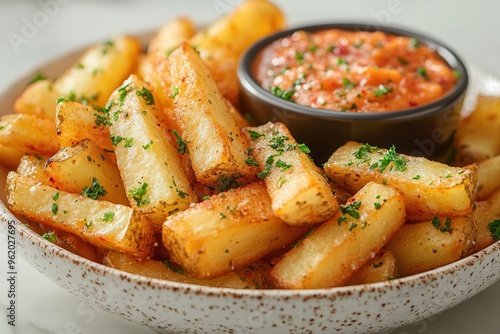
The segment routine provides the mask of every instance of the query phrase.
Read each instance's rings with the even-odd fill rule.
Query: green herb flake
[[[429,79],[429,77],[426,69],[422,67],[418,67],[416,71],[417,75],[428,81]]]
[[[102,219],[104,222],[108,222],[113,220],[115,215],[115,213],[113,212],[107,212],[105,213],[104,214]]]
[[[393,91],[393,89],[385,85],[381,84],[380,84],[376,90],[375,89],[374,94],[376,97],[380,97],[385,95]]]
[[[252,141],[255,141],[261,137],[263,137],[266,135],[257,132],[253,130],[247,130],[247,131],[250,135]]]
[[[124,138],[124,147],[129,148],[133,146],[133,138]]]
[[[376,268],[378,268],[382,266],[383,264],[382,260],[381,262],[375,263],[373,263],[373,267]]]
[[[245,162],[247,165],[257,167],[259,166],[258,162],[252,157],[250,157],[246,159]]]
[[[151,105],[155,103],[154,98],[151,92],[147,88],[143,87],[142,88],[142,89],[136,91],[136,95],[142,97],[147,105]]]
[[[95,200],[107,194],[107,192],[99,183],[97,178],[93,177],[92,179],[92,183],[90,187],[86,186],[82,189],[81,195]]]
[[[38,72],[34,74],[28,83],[28,85],[30,85],[38,81],[45,80],[48,78],[43,74],[44,73]]]
[[[393,144],[390,149],[385,153],[381,160],[379,160],[380,164],[380,172],[384,172],[391,163],[395,164],[394,165],[391,169],[392,171],[393,167],[396,171],[405,171],[406,169],[407,160],[396,152],[396,148]]]
[[[283,90],[277,86],[269,87],[272,94],[280,98],[288,101],[292,101],[293,94],[295,93],[295,90],[291,89],[287,89]]]
[[[413,48],[418,48],[421,44],[421,43],[418,39],[414,38],[411,38],[409,41],[409,45]]]
[[[178,188],[177,184],[176,184],[174,176],[172,176],[172,182],[179,197],[182,199],[183,199],[190,195],[189,194],[185,192]]]
[[[304,59],[304,53],[302,53],[298,51],[296,51],[294,55],[294,57],[299,63],[303,63]]]
[[[149,203],[149,198],[145,195],[147,195],[147,191],[148,183],[140,183],[139,181],[140,186],[136,188],[130,190],[128,194],[134,199],[138,207],[139,207],[148,203]]]
[[[176,130],[173,130],[173,133],[176,138],[177,146],[177,152],[182,155],[189,153],[189,150],[187,146],[188,142],[184,141]]]
[[[381,204],[378,202],[374,202],[374,206],[376,210],[380,210],[381,208]]]
[[[119,94],[118,101],[120,105],[123,105],[125,98],[127,95],[132,89],[133,88],[128,88],[131,83],[129,83],[119,88],[118,91]]]
[[[288,164],[282,160],[280,158],[277,162],[276,160],[275,166],[278,168],[281,168],[281,171],[284,171],[292,167],[292,165]]]
[[[417,174],[418,175],[416,175],[411,179],[418,180],[422,177],[421,176]]]
[[[357,200],[357,201],[352,202],[347,205],[341,205],[340,208],[341,213],[345,215],[349,215],[354,218],[358,219],[360,218],[360,214],[358,210],[361,205],[361,201]]]
[[[180,266],[176,265],[170,261],[168,260],[164,260],[164,262],[163,262],[167,267],[168,268],[174,272],[183,275],[181,274],[185,274],[185,272]]]
[[[220,219],[224,219],[228,217],[227,216],[221,212],[220,214],[219,212],[219,217]]]
[[[120,136],[115,136],[111,135],[110,138],[113,146],[117,146],[124,138]]]
[[[104,55],[108,54],[110,50],[114,47],[114,41],[112,40],[108,40],[102,44],[101,54]]]
[[[59,199],[60,193],[61,192],[56,192],[52,197],[53,200],[56,201]]]
[[[496,241],[499,241],[500,239],[500,219],[496,219],[494,220],[488,224],[488,229],[489,229],[491,233],[491,237]]]
[[[57,244],[57,238],[56,234],[52,231],[51,231],[44,233],[42,236],[42,238],[51,242],[55,244],[56,242]]]
[[[58,211],[58,209],[59,209],[57,204],[55,203],[53,203],[52,206],[51,210],[54,215],[57,215]]]
[[[354,157],[360,160],[359,164],[367,162],[369,162],[370,158],[370,154],[379,150],[378,146],[374,146],[367,144],[364,145],[359,147],[358,150],[353,153]]]
[[[242,176],[238,174],[234,174],[229,176],[225,174],[224,174],[220,176],[219,175],[217,182],[216,187],[215,185],[216,190],[223,192],[232,189],[240,187],[242,184],[238,182],[238,179]]]
[[[342,84],[345,90],[350,90],[356,87],[356,84],[348,79],[349,78],[342,78]]]

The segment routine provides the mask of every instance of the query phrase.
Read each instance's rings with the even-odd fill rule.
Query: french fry
[[[479,95],[475,109],[461,122],[455,134],[454,139],[455,154],[454,161],[455,165],[463,166],[484,160],[500,154],[500,138],[498,134],[500,131],[500,117],[497,116],[500,109],[500,97]]]
[[[177,152],[163,128],[158,114],[162,112],[156,107],[154,94],[148,89],[148,85],[140,80],[137,76],[132,75],[112,95],[113,106],[110,110],[110,115],[116,116],[109,128],[114,145],[117,162],[131,206],[150,220],[157,230],[161,230],[161,225],[169,215],[187,208],[193,203],[197,202],[197,198],[180,164]]]
[[[108,153],[89,140],[84,140],[71,147],[63,147],[53,156],[46,161],[44,171],[51,183],[57,189],[78,194],[87,194],[91,198],[108,201],[116,204],[120,204],[130,206],[120,174],[116,164],[114,155]]]
[[[107,108],[100,108],[85,106],[78,102],[59,102],[56,108],[56,133],[58,142],[61,147],[66,146],[73,146],[82,140],[89,139],[105,150],[112,151],[114,150],[110,137],[109,129],[106,127],[111,123]]]
[[[91,244],[85,241],[77,235],[57,229],[48,227],[41,235],[43,238],[77,255],[92,261],[96,262],[100,261],[97,248]]]
[[[371,180],[398,188],[405,196],[407,219],[411,221],[418,221],[431,220],[434,216],[453,217],[462,216],[472,212],[475,200],[476,191],[477,173],[475,165],[461,168],[448,166],[444,164],[419,157],[413,157],[397,153],[392,149],[387,150],[350,141],[335,151],[324,166],[324,170],[328,177],[340,187],[353,194]]]
[[[235,184],[244,183],[254,179],[256,168],[246,163],[249,156],[247,144],[237,123],[231,115],[227,104],[220,94],[205,65],[195,50],[186,43],[183,43],[169,55],[171,82],[176,91],[173,96],[175,114],[183,139],[187,144],[194,172],[197,178],[201,183],[221,187],[224,183]]]
[[[264,179],[267,189],[272,201],[272,209],[276,216],[291,225],[314,225],[324,221],[333,216],[339,207],[326,178],[308,155],[308,148],[298,144],[284,124],[280,123],[269,123],[256,127],[249,127],[245,129],[244,133],[251,144],[253,156],[260,169],[259,176]]]
[[[189,40],[189,44],[194,46],[207,66],[223,96],[234,104],[238,104],[239,84],[237,77],[237,67],[239,59],[246,48],[259,39],[284,28],[285,20],[284,15],[280,9],[270,2],[265,0],[246,0],[231,12],[195,35]]]
[[[6,114],[0,118],[0,145],[13,148],[16,151],[31,154],[36,154],[44,156],[49,156],[58,151],[59,147],[56,139],[54,122],[50,120],[27,114]]]
[[[478,164],[477,176],[477,189],[476,200],[484,200],[493,194],[496,190],[500,189],[500,155],[480,161]]]
[[[310,228],[290,226],[275,216],[272,211],[270,199],[263,181],[259,181],[213,197],[192,207],[167,218],[163,226],[162,239],[173,260],[195,278],[214,278],[246,266],[260,259],[270,253],[290,244],[306,234]]]
[[[207,286],[240,289],[258,289],[266,287],[265,272],[269,269],[269,265],[262,261],[259,261],[249,266],[213,279],[197,279],[184,272],[183,269],[168,260],[161,261],[153,260],[146,260],[138,261],[134,258],[123,253],[111,251],[106,253],[103,259],[104,264],[123,271],[143,276],[183,283]]]
[[[9,208],[12,212],[23,216],[28,219],[43,223],[77,235],[95,246],[123,252],[139,258],[148,258],[153,254],[154,242],[154,235],[149,222],[141,215],[129,207],[104,201],[98,201],[79,195],[62,191],[52,187],[45,185],[30,177],[22,176],[15,172],[8,172],[6,184],[6,195]]]
[[[475,210],[470,214],[470,218],[475,222],[478,232],[477,238],[474,247],[474,251],[479,251],[498,241],[493,238],[493,234],[490,228],[494,221],[500,219],[500,190],[498,190],[486,199],[476,202]]]
[[[373,254],[377,254],[392,237],[404,223],[405,209],[403,196],[396,189],[374,182],[370,182],[357,193],[329,220],[318,227],[280,259],[270,271],[270,281],[276,288],[291,289],[328,288],[343,285],[361,268],[370,260]]]
[[[386,246],[395,256],[399,274],[403,276],[407,276],[427,271],[451,263],[471,254],[473,250],[477,235],[477,229],[473,220],[469,217],[443,218],[436,217],[431,221],[405,224],[398,232],[395,236]]]
[[[396,259],[394,255],[391,251],[387,250],[382,250],[382,252],[376,256],[367,263],[349,279],[345,285],[348,286],[350,285],[367,284],[386,281],[398,278],[398,275]]]
[[[49,80],[39,80],[29,85],[15,101],[14,106],[14,111],[17,113],[30,114],[39,117],[53,120],[55,115],[55,109],[57,100],[62,96],[56,90],[53,85],[53,82]]]

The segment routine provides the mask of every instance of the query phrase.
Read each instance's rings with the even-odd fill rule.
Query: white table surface
[[[0,92],[21,75],[34,72],[45,62],[58,55],[120,33],[136,33],[151,30],[175,16],[186,15],[201,23],[211,22],[235,6],[241,0],[156,0],[142,1],[134,0],[112,1],[40,0],[34,1],[0,0]],[[286,14],[290,25],[308,22],[339,21],[354,19],[369,23],[402,25],[413,28],[444,41],[468,61],[500,77],[500,21],[498,17],[500,2],[489,0],[470,1],[392,0],[323,1],[317,0],[298,1],[290,0],[274,0]],[[6,256],[3,250],[0,256],[0,333],[71,333],[142,334],[153,333],[151,329],[130,323],[115,316],[92,308],[44,277],[22,259],[18,258],[17,327],[8,326],[5,315],[7,302],[6,271]],[[392,331],[396,334],[424,333],[428,334],[449,333],[461,334],[472,333],[491,334],[500,332],[498,321],[500,306],[500,282],[458,306],[427,320]],[[0,249],[7,250],[5,236],[0,235]],[[33,23],[36,18],[39,26],[31,30],[27,28],[27,21]],[[14,33],[23,38],[22,43],[12,43]]]

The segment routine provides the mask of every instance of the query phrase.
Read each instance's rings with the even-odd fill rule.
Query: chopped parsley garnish
[[[115,136],[111,135],[110,138],[112,142],[113,147],[114,146],[117,146],[123,139],[123,137],[119,136]]]
[[[422,177],[421,176],[417,174],[418,175],[416,175],[411,179],[418,180]]]
[[[305,144],[300,144],[297,146],[299,150],[306,154],[310,154],[311,152],[311,151],[307,145]]]
[[[246,159],[245,162],[247,165],[252,166],[258,167],[259,165],[257,161],[252,157],[250,157]]]
[[[281,171],[286,171],[284,170],[288,169],[292,167],[292,165],[288,164],[282,160],[280,158],[275,164],[275,165],[277,168],[281,168]]]
[[[410,46],[414,48],[418,48],[419,47],[421,43],[418,39],[414,38],[411,38],[409,41]]]
[[[109,118],[109,114],[105,113],[102,115],[95,113],[94,116],[96,117],[95,122],[96,126],[101,126],[99,125],[107,126],[111,126],[112,124]]]
[[[61,98],[63,97],[59,98],[58,97],[57,104],[64,102],[71,102],[71,101],[65,98]]]
[[[459,70],[454,70],[453,73],[454,78],[458,79],[461,78],[462,75],[461,72],[457,71]]]
[[[133,138],[124,138],[124,147],[128,148],[133,146]]]
[[[285,141],[287,141],[290,139],[286,136],[274,136],[269,139],[270,144],[269,145],[271,148],[275,149],[279,149],[284,147],[285,145]]]
[[[358,225],[356,223],[352,222],[349,228],[349,231],[351,231],[357,227]]]
[[[174,264],[170,261],[168,260],[164,260],[164,263],[167,267],[168,268],[174,272],[183,275],[181,274],[185,274],[184,270],[179,266]]]
[[[380,210],[381,208],[381,204],[378,202],[374,202],[374,206],[376,210]]]
[[[134,199],[138,207],[145,204],[149,203],[149,198],[145,195],[147,195],[147,191],[148,183],[140,183],[140,186],[129,191],[129,195]]]
[[[249,133],[252,140],[252,141],[256,141],[258,138],[263,137],[266,135],[257,132],[253,130],[247,130],[248,134]]]
[[[224,174],[220,176],[219,176],[217,181],[216,190],[221,191],[221,192],[236,188],[242,185],[238,181],[241,175],[237,174],[234,174],[230,176]]]
[[[115,213],[113,212],[108,212],[104,213],[102,220],[105,222],[108,222],[114,219]]]
[[[451,233],[452,232],[451,223],[451,218],[446,218],[445,222],[442,226],[441,224],[441,220],[437,217],[434,217],[431,222],[432,225],[438,230],[444,233],[447,232]]]
[[[109,40],[105,42],[104,42],[101,50],[101,54],[104,55],[108,53],[114,46],[114,41],[110,40]]]
[[[188,142],[184,141],[181,137],[176,130],[173,130],[173,133],[176,138],[177,144],[177,152],[182,155],[189,153],[189,150],[187,146]]]
[[[422,77],[423,79],[428,80],[429,80],[429,77],[426,69],[422,67],[418,67],[417,70],[417,75]]]
[[[29,85],[30,85],[38,81],[45,80],[48,78],[43,74],[40,72],[36,72],[30,80],[28,84]]]
[[[489,229],[491,233],[491,237],[496,241],[499,241],[500,239],[500,219],[496,219],[494,220],[488,224],[488,229]]]
[[[154,98],[151,92],[147,88],[143,87],[142,88],[142,89],[136,91],[136,95],[139,96],[143,97],[144,101],[145,101],[146,105],[151,105],[155,103]]]
[[[118,100],[121,106],[122,105],[123,105],[124,100],[128,93],[129,92],[133,89],[132,88],[128,89],[128,86],[132,83],[129,83],[119,88],[118,91],[119,95]]]
[[[150,142],[144,145],[142,145],[142,146],[144,150],[148,150],[153,143],[153,141],[150,141]]]
[[[362,145],[364,146],[359,147],[357,151],[353,154],[355,158],[356,158],[360,160],[359,164],[366,162],[368,162],[370,157],[369,154],[370,154],[379,150],[378,146],[373,146],[368,144]]]
[[[350,90],[356,87],[356,84],[351,81],[347,78],[342,78],[342,83],[345,90]]]
[[[302,53],[298,51],[296,51],[294,57],[299,63],[302,63],[304,60],[304,53]]]
[[[287,89],[283,90],[277,86],[274,86],[270,88],[271,93],[276,96],[283,99],[288,101],[292,101],[293,94],[295,93],[295,90],[291,89]]]
[[[57,192],[53,195],[52,199],[55,201],[57,201],[59,199],[60,193],[61,192]]]
[[[387,150],[387,151],[379,162],[380,162],[380,172],[384,172],[391,162],[394,163],[394,168],[398,171],[402,171],[406,170],[406,166],[407,160],[403,157],[397,153],[396,153],[394,144],[393,144],[389,150]],[[391,166],[391,170],[393,169]]]
[[[57,238],[56,234],[52,231],[51,231],[44,233],[42,236],[42,238],[49,241],[53,243],[55,243],[57,242]]]
[[[177,86],[173,85],[171,86],[172,92],[169,96],[169,98],[173,99],[179,94],[179,90]]]
[[[179,189],[175,181],[175,179],[173,175],[172,177],[172,182],[179,197],[182,199],[183,199],[190,195],[189,194]]]
[[[347,205],[341,205],[340,208],[341,213],[345,215],[349,215],[354,218],[358,219],[360,218],[360,214],[358,210],[361,205],[361,201],[358,200],[350,203]]]
[[[92,184],[90,187],[86,186],[82,189],[81,195],[95,200],[107,194],[107,192],[99,183],[97,178],[93,177],[92,180]]]
[[[380,84],[376,90],[375,89],[374,94],[376,97],[380,97],[385,95],[393,91],[393,89],[385,85],[381,84]]]
[[[278,155],[270,155],[266,160],[265,166],[263,170],[261,172],[257,173],[257,176],[260,178],[264,178],[269,174],[272,167],[274,163],[274,158]]]
[[[58,211],[58,206],[55,202],[54,204],[53,202],[52,207],[51,209],[53,214],[56,215]]]

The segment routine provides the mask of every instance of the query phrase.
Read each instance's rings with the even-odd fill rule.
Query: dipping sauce
[[[388,34],[380,31],[370,32],[329,29],[314,32],[298,31],[267,46],[255,60],[253,70],[255,78],[263,88],[284,99],[309,107],[350,112],[380,112],[407,109],[427,104],[438,99],[451,89],[459,76],[434,49],[413,38]]]

